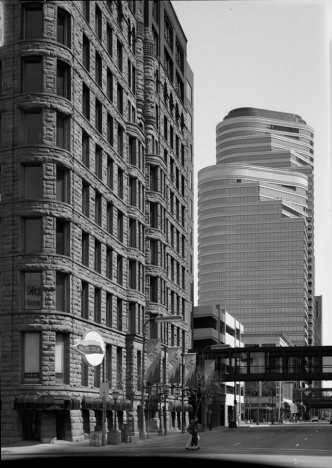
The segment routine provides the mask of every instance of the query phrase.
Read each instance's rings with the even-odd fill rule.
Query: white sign
[[[100,365],[104,358],[105,354],[105,344],[101,335],[97,331],[93,330],[90,330],[86,332],[81,340],[75,340],[74,348],[82,355],[87,364],[92,366],[96,366]]]

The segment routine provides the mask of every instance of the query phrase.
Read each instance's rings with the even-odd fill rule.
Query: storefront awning
[[[106,410],[127,411],[132,411],[132,402],[129,400],[117,400],[115,404],[115,399],[106,399]],[[103,402],[102,398],[90,397],[84,396],[82,402],[82,408],[90,410],[103,410]]]
[[[14,404],[14,409],[19,410],[45,410],[49,411],[54,410],[75,410],[80,409],[80,400],[76,398],[67,396],[59,395],[36,395],[29,394],[25,395],[22,395],[15,399]]]

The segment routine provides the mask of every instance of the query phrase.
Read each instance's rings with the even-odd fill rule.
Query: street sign
[[[105,396],[107,398],[109,394],[109,383],[107,382],[105,383],[101,383],[100,386],[100,396],[101,398]]]
[[[105,352],[105,344],[101,335],[97,331],[93,330],[89,330],[84,334],[82,339],[75,340],[75,345],[74,343],[73,348],[81,354],[82,354],[84,359],[87,364],[92,366],[96,366],[100,365],[104,358]]]

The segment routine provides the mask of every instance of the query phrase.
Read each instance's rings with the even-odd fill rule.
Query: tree
[[[206,379],[204,366],[202,364],[198,364],[196,368],[195,375],[195,379],[196,383],[195,386],[190,388],[191,395],[191,399],[195,401],[195,418],[198,414],[200,407],[203,412],[203,425],[206,426],[206,418],[207,412],[209,405],[216,397],[216,396],[220,391],[220,387],[223,383],[223,373],[215,370],[212,376],[207,380]]]

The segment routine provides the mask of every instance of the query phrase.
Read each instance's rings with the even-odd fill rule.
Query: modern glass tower
[[[314,344],[313,303],[314,299],[313,178],[313,129],[298,115],[252,108],[242,108],[231,111],[217,127],[216,165],[202,169],[198,176],[198,306],[218,304],[242,322],[246,333],[258,332],[283,333],[297,345]]]

